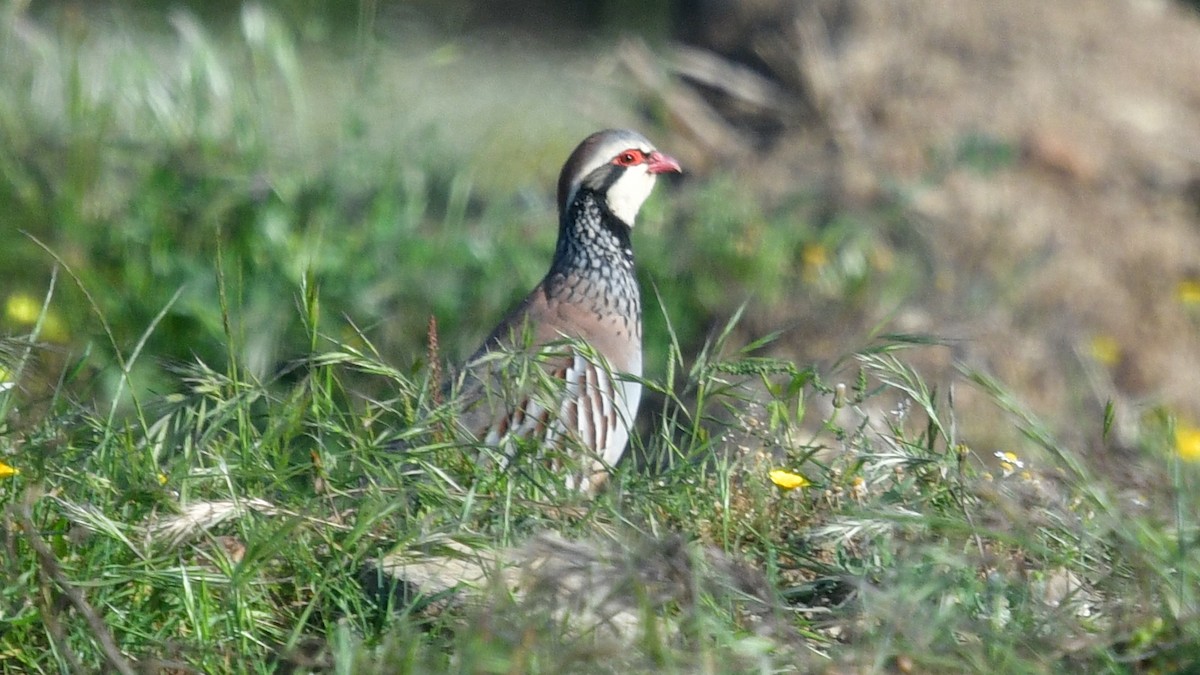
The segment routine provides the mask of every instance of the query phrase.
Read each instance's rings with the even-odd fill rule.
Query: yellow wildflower
[[[1025,470],[1025,464],[1015,453],[1007,451],[1003,452],[998,451],[994,453],[995,457],[1000,460],[1000,466],[1003,472],[1003,477],[1007,478],[1018,470]]]
[[[1200,462],[1200,428],[1194,427],[1184,424],[1177,424],[1175,431],[1175,441],[1176,451],[1183,460],[1191,462]]]
[[[1190,278],[1179,281],[1176,288],[1177,297],[1182,304],[1194,306],[1200,305],[1200,278]]]
[[[866,481],[862,476],[855,476],[851,482],[850,488],[851,496],[857,500],[862,500],[867,496],[868,488]]]
[[[19,469],[18,469],[0,461],[0,479],[12,477],[20,473]]]
[[[14,293],[6,299],[4,310],[4,317],[12,324],[19,326],[35,326],[42,314],[42,304],[33,296],[23,293]],[[48,310],[42,322],[42,337],[53,342],[66,342],[67,332],[62,320],[57,314]]]
[[[1114,366],[1120,361],[1121,355],[1121,348],[1119,343],[1113,337],[1105,335],[1097,335],[1092,338],[1090,342],[1090,352],[1092,357],[1098,362],[1107,366]]]
[[[829,261],[829,254],[827,248],[820,244],[808,244],[802,247],[801,258],[804,267],[808,270],[818,272],[828,265]]]
[[[774,484],[783,490],[787,491],[808,486],[811,484],[809,480],[800,474],[794,473],[781,469],[777,469],[769,471],[769,478]]]
[[[41,304],[32,296],[22,293],[16,293],[8,296],[5,306],[5,315],[12,322],[19,325],[32,325],[36,322],[41,312]]]

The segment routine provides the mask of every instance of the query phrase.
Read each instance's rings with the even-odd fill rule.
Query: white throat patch
[[[655,184],[655,175],[649,173],[646,166],[642,165],[628,167],[617,181],[609,188],[606,199],[610,211],[621,220],[632,228],[641,207],[651,192]]]

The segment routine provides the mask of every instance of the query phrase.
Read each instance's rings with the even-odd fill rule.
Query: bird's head
[[[634,224],[637,214],[653,187],[658,174],[668,172],[682,172],[681,167],[675,159],[658,151],[643,135],[630,130],[610,130],[595,132],[583,141],[571,154],[564,166],[558,182],[558,203],[561,214],[565,213],[581,188],[587,188],[603,199],[610,212],[631,228]]]

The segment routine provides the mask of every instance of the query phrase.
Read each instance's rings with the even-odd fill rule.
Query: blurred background
[[[909,355],[935,382],[952,383],[955,362],[991,371],[1096,461],[1128,474],[1142,424],[1174,415],[1184,424],[1200,424],[1200,13],[1182,0],[1112,0],[973,2],[838,0],[516,1],[46,2],[4,0],[0,7],[0,332],[40,332],[39,372],[24,387],[51,387],[65,372],[82,400],[117,396],[121,358],[133,358],[134,391],[171,392],[171,365],[198,359],[218,367],[233,362],[262,378],[314,348],[310,332],[368,349],[401,368],[420,368],[426,354],[426,325],[436,317],[443,360],[458,361],[545,272],[555,239],[554,183],[563,160],[578,141],[598,127],[634,126],[681,160],[688,173],[655,191],[634,235],[646,303],[648,376],[665,373],[669,322],[691,355],[743,305],[735,345],[779,332],[763,352],[817,366],[837,382],[839,359],[887,334],[929,334],[946,342]],[[963,435],[987,453],[1013,442],[983,397],[963,388],[955,400]],[[1103,410],[1113,401],[1116,433],[1102,437]]]

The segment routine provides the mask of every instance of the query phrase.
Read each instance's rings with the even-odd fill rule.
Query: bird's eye
[[[614,163],[620,166],[632,166],[641,163],[644,159],[644,155],[640,150],[630,149],[621,153],[615,158]]]

